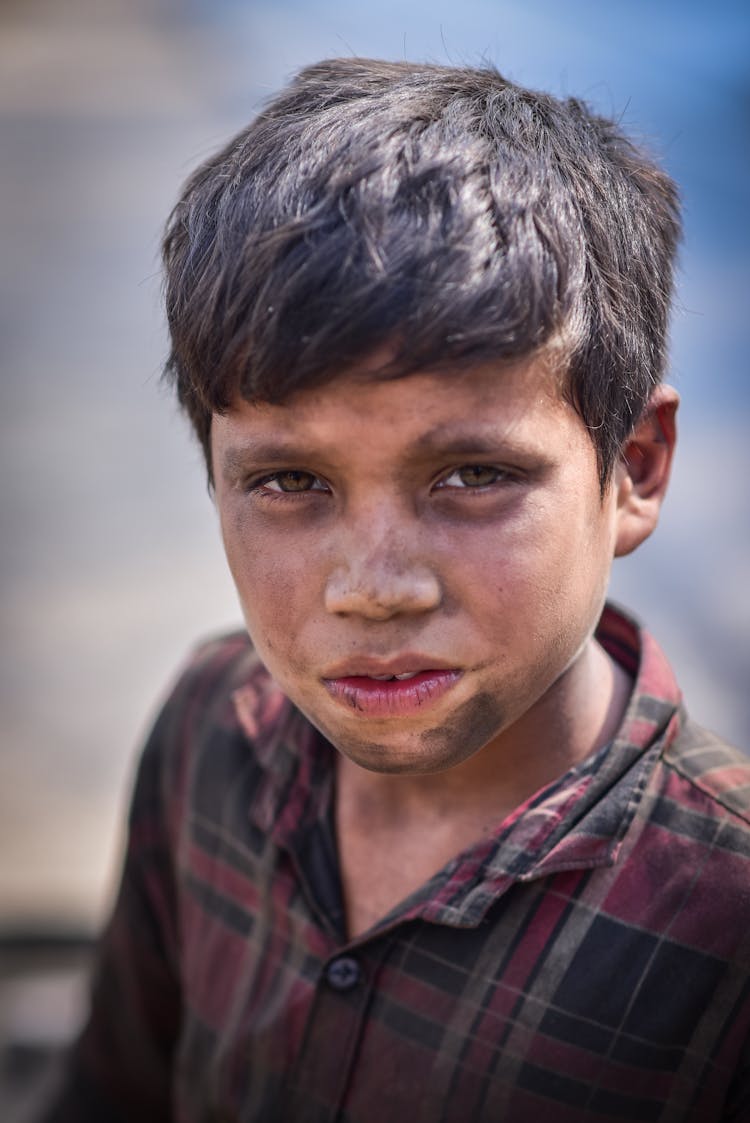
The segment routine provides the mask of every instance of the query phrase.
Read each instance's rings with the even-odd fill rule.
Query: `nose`
[[[442,597],[441,585],[437,574],[424,560],[412,557],[402,541],[395,540],[386,533],[378,543],[363,543],[360,539],[359,548],[350,542],[344,559],[334,565],[328,577],[325,588],[325,608],[330,613],[340,615],[356,615],[373,620],[385,620],[401,614],[417,614],[429,612],[440,604]]]

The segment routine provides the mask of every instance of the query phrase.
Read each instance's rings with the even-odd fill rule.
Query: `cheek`
[[[453,573],[466,591],[481,599],[492,593],[505,598],[524,600],[528,597],[544,597],[550,586],[558,583],[562,574],[570,572],[576,537],[555,515],[537,503],[533,508],[529,506],[516,518],[499,522],[495,525],[488,524],[464,527],[459,537],[440,550],[446,573]]]
[[[307,611],[314,584],[307,555],[292,544],[278,541],[278,536],[265,534],[261,528],[251,527],[239,519],[229,523],[222,518],[222,530],[228,563],[238,592],[248,630],[255,645],[262,657],[294,648],[295,640]]]
[[[539,502],[512,523],[493,528],[469,529],[463,540],[463,549],[450,555],[450,565],[460,581],[463,593],[475,606],[474,615],[487,630],[514,640],[523,646],[552,631],[564,630],[566,620],[576,629],[581,617],[597,616],[607,584],[611,559],[611,542],[607,524],[598,511],[582,510],[574,505],[567,509],[561,504]]]

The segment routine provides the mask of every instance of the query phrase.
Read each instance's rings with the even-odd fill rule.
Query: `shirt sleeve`
[[[171,723],[169,702],[157,722],[141,760],[130,812],[127,850],[121,883],[113,914],[101,941],[93,978],[90,1017],[68,1059],[63,1084],[39,1123],[167,1123],[173,1116],[171,1101],[172,1062],[181,1020],[174,865],[165,806],[165,787],[162,744]]]

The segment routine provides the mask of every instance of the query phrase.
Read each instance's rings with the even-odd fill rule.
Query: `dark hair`
[[[676,185],[609,120],[595,115],[577,99],[560,100],[513,85],[492,68],[452,68],[351,58],[306,67],[238,136],[192,175],[169,219],[164,241],[166,302],[172,345],[166,368],[209,459],[211,415],[225,410],[237,393],[250,400],[283,401],[296,390],[328,379],[388,344],[392,352],[382,376],[521,358],[554,347],[567,375],[567,393],[592,433],[603,486],[631,428],[663,374],[675,252],[681,230]]]

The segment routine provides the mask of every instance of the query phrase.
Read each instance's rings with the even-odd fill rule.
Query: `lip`
[[[409,674],[414,674],[430,671],[457,671],[455,665],[434,656],[410,652],[405,653],[386,659],[370,656],[351,657],[331,666],[322,676],[325,681],[337,679]]]
[[[424,660],[419,667],[409,667],[405,661],[401,660],[392,664],[396,669],[381,669],[384,664],[378,664],[379,669],[363,672],[359,663],[358,672],[324,678],[323,682],[330,695],[347,708],[361,714],[375,717],[408,716],[422,711],[442,698],[462,676],[462,672],[454,668],[425,666]],[[369,676],[376,675],[413,673],[412,679],[383,681]]]

